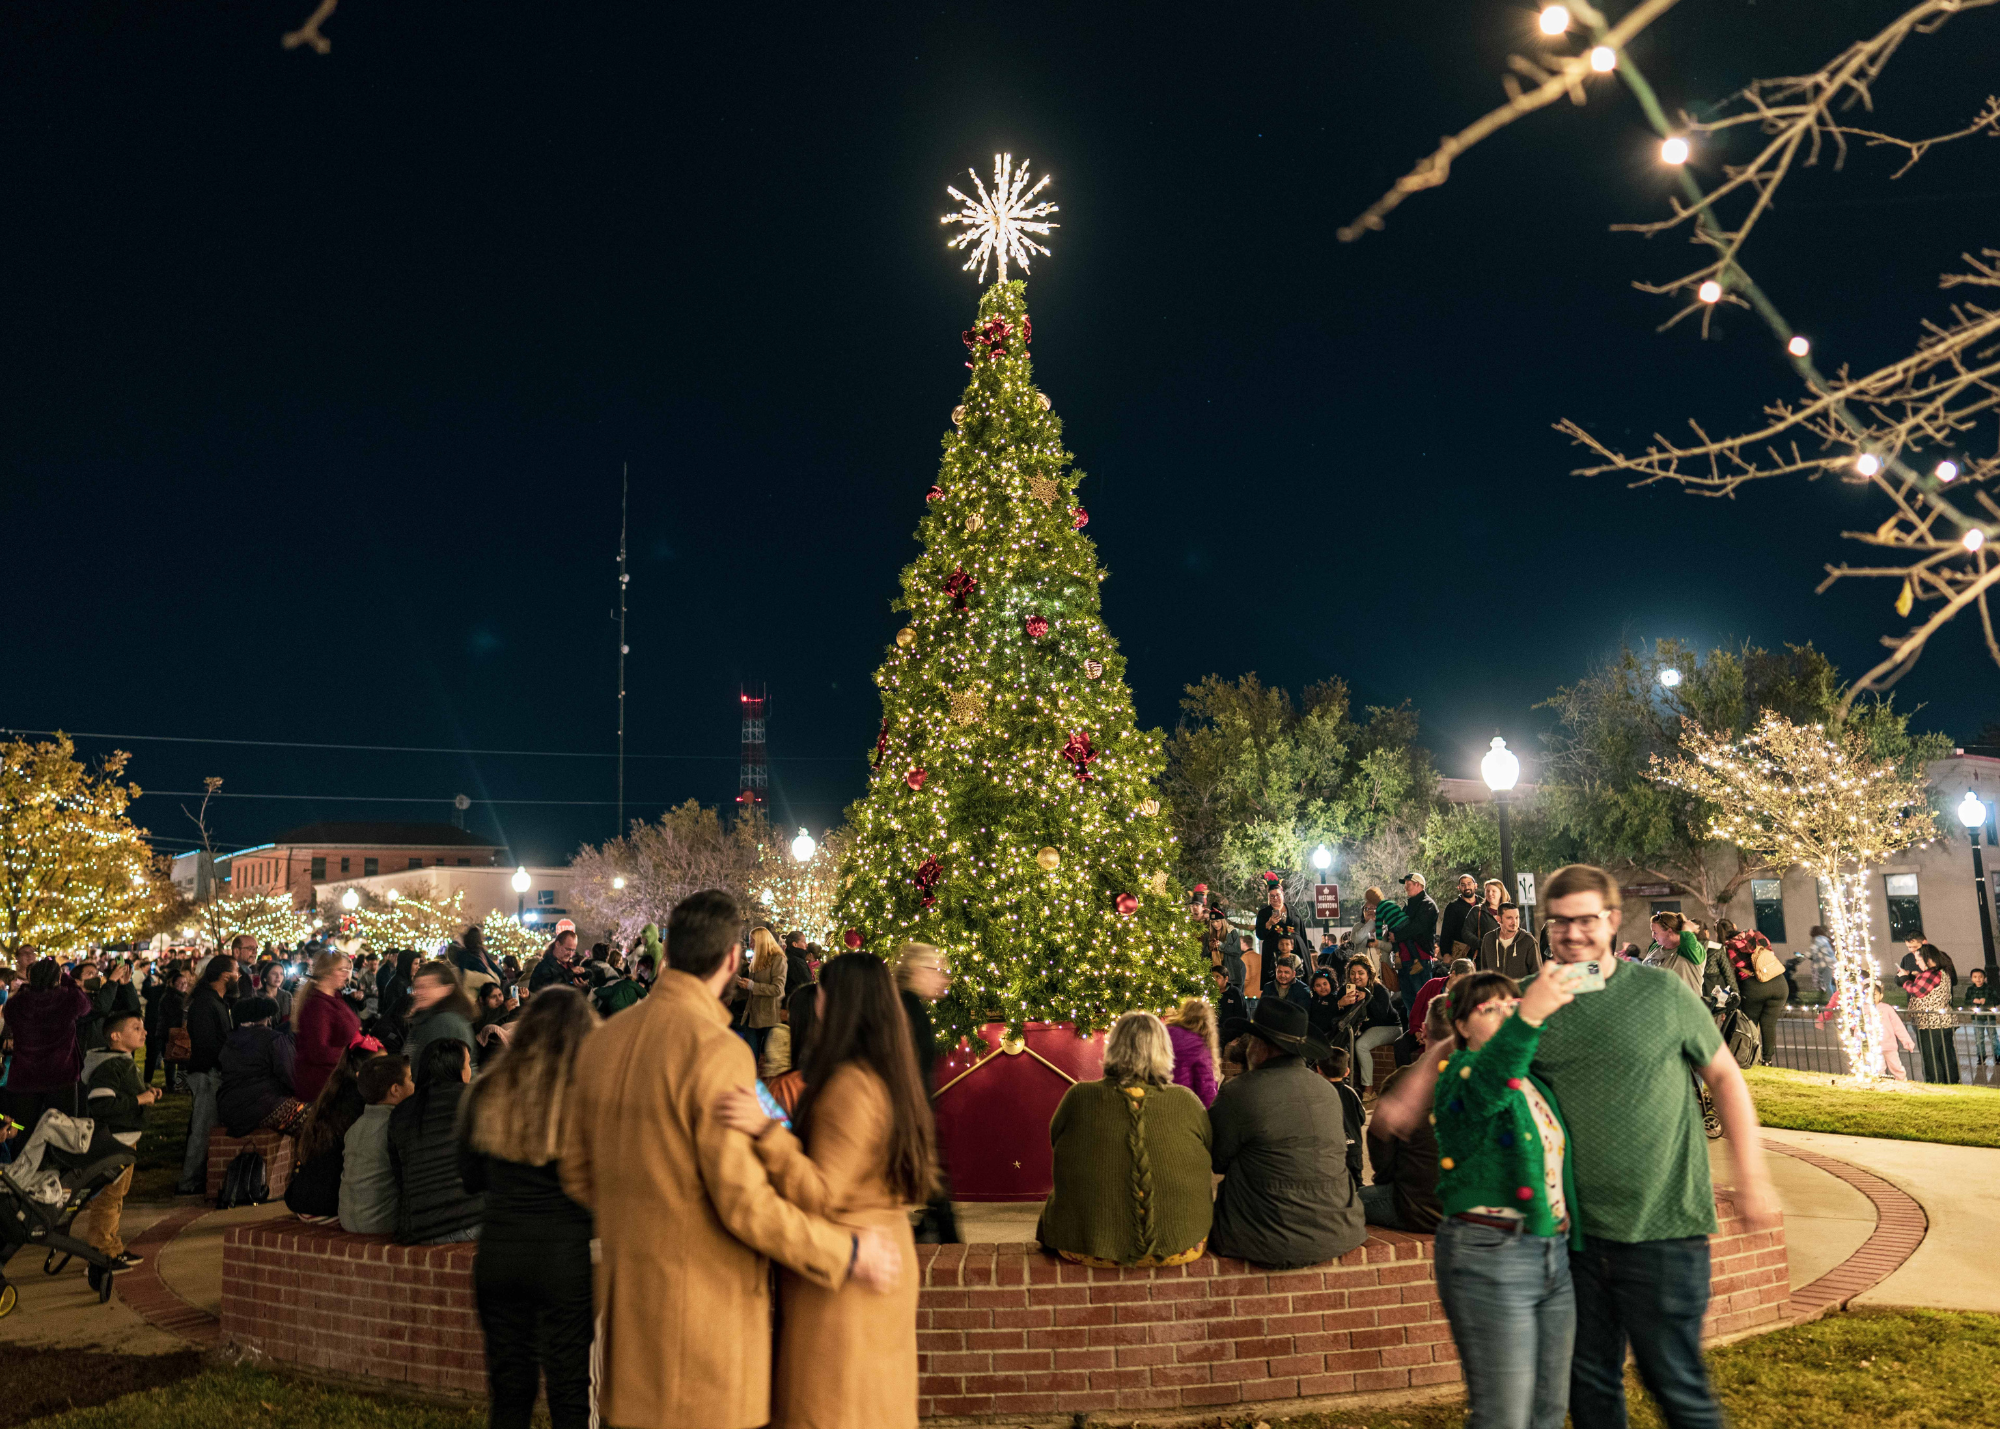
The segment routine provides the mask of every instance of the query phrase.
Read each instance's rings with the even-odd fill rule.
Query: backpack
[[[1741,1068],[1749,1068],[1756,1064],[1762,1049],[1759,1025],[1743,1015],[1740,1010],[1732,1009],[1721,1017],[1719,1025],[1725,1044]]]
[[[217,1201],[217,1207],[224,1210],[240,1206],[264,1204],[271,1199],[264,1157],[256,1149],[246,1148],[235,1156],[227,1167]]]

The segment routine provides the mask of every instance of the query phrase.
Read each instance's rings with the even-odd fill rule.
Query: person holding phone
[[[1626,1422],[1623,1370],[1628,1344],[1644,1383],[1671,1429],[1710,1429],[1723,1423],[1701,1357],[1701,1329],[1711,1286],[1708,1237],[1718,1226],[1700,1111],[1685,1082],[1691,1068],[1708,1087],[1732,1150],[1736,1212],[1751,1230],[1772,1229],[1782,1221],[1763,1156],[1757,1117],[1740,1069],[1698,998],[1670,972],[1616,959],[1611,950],[1623,917],[1619,885],[1604,869],[1576,864],[1556,871],[1543,894],[1552,963],[1523,987],[1523,995],[1542,977],[1564,978],[1576,1001],[1544,1027],[1531,1064],[1532,1074],[1558,1098],[1566,1121],[1582,1246],[1570,1256],[1577,1317],[1569,1406],[1577,1424],[1621,1425]],[[1437,1082],[1437,1053],[1426,1058],[1432,1077],[1407,1077],[1377,1107],[1377,1123],[1394,1135],[1415,1123]]]

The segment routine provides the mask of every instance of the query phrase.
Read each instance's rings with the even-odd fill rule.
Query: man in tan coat
[[[772,1357],[768,1256],[819,1286],[838,1288],[848,1277],[878,1290],[893,1287],[903,1270],[900,1248],[878,1229],[854,1233],[784,1202],[774,1190],[748,1136],[725,1127],[713,1113],[725,1090],[752,1085],[757,1073],[748,1045],[732,1032],[720,997],[732,984],[740,963],[740,913],[729,894],[705,890],[678,903],[668,924],[667,963],[649,997],[593,1033],[578,1057],[560,1166],[566,1194],[594,1212],[601,1249],[595,1284],[602,1364],[598,1405],[600,1422],[618,1429],[751,1429],[768,1423]]]

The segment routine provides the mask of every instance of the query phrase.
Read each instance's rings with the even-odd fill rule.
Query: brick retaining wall
[[[1435,1292],[1431,1238],[1374,1230],[1366,1244],[1336,1263],[1300,1271],[1269,1272],[1209,1255],[1191,1265],[1146,1271],[1091,1271],[1021,1245],[918,1246],[920,1411],[923,1416],[1024,1416],[1113,1411],[1162,1411],[1421,1387],[1459,1380],[1456,1351]],[[233,1227],[224,1234],[223,1337],[278,1361],[343,1378],[418,1382],[431,1390],[483,1394],[483,1353],[469,1279],[474,1246],[406,1247],[283,1219]],[[1719,1196],[1707,1338],[1728,1337],[1784,1319],[1788,1290],[1784,1234],[1746,1232]]]

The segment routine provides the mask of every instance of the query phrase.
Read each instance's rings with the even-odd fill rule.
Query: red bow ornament
[[[1078,730],[1070,736],[1061,752],[1063,758],[1073,764],[1080,782],[1088,782],[1090,776],[1088,765],[1098,757],[1097,752],[1092,749],[1087,733]]]
[[[954,607],[962,611],[967,610],[969,598],[977,589],[977,579],[962,568],[956,568],[944,585],[944,592],[953,599]]]
[[[942,877],[942,866],[937,858],[933,857],[926,860],[915,872],[914,879],[916,886],[923,892],[922,907],[931,908],[936,902],[933,890]]]

